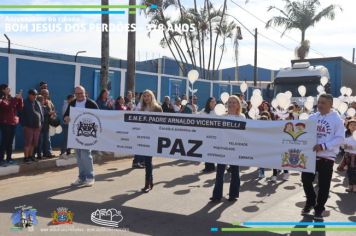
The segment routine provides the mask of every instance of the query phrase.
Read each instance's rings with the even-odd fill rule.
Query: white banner
[[[294,170],[308,172],[315,172],[315,162],[316,154],[311,150],[316,143],[316,123],[308,120],[274,121],[259,121],[239,119],[232,116],[195,115],[171,113],[161,113],[95,110],[70,107],[70,121],[68,135],[68,148],[88,149],[121,153],[164,157],[184,160],[269,168]]]

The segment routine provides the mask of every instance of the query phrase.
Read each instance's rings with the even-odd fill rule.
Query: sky
[[[287,31],[284,37],[280,37],[282,28],[265,28],[265,22],[278,12],[267,12],[268,6],[273,5],[283,8],[283,0],[251,0],[247,3],[243,0],[232,0],[241,6],[240,7],[228,0],[227,5],[228,14],[233,15],[243,24],[242,31],[243,38],[239,45],[239,65],[254,64],[254,38],[244,27],[252,31],[257,28],[259,33],[258,38],[258,66],[271,69],[277,69],[290,66],[290,60],[295,59],[294,52],[301,37],[300,31],[296,30]],[[48,23],[48,17],[54,17],[57,23],[61,24],[61,31],[48,33],[40,32],[31,32],[31,21],[22,22],[28,25],[30,32],[16,32],[5,27],[14,26],[14,21],[22,20],[26,17],[37,17],[33,15],[19,15],[15,16],[5,15],[0,15],[0,47],[7,47],[6,39],[2,36],[5,32],[15,44],[11,47],[32,50],[42,50],[73,55],[78,51],[88,51],[82,56],[100,57],[101,41],[101,32],[87,29],[83,32],[64,32],[64,24],[75,24],[68,21],[59,23],[58,20],[71,20],[78,24],[85,24],[88,28],[90,24],[100,24],[100,15],[50,15],[38,17],[45,17],[46,21],[40,23]],[[321,7],[325,7],[332,3],[340,5],[344,11],[338,11],[333,22],[326,18],[307,30],[306,37],[311,43],[311,50],[308,58],[322,57],[341,56],[348,60],[352,61],[352,50],[356,45],[356,24],[352,21],[356,7],[356,1],[346,0],[321,0]],[[152,32],[149,38],[146,31],[141,29],[147,24],[148,20],[143,13],[137,13],[137,20],[137,44],[136,60],[141,61],[165,56],[172,57],[168,48],[163,48],[158,44],[162,37],[162,32]],[[127,33],[120,31],[110,32],[110,57],[126,59],[127,49]],[[47,0],[0,0],[0,4],[68,4],[68,1],[60,0],[51,1]],[[222,62],[221,68],[233,67],[235,64],[233,47],[232,42],[228,40]],[[110,22],[119,25],[127,24],[128,14],[122,15],[110,15]],[[100,0],[71,0],[69,4],[100,4]],[[178,9],[171,8],[167,10],[167,14],[173,18],[179,15]],[[128,0],[110,0],[110,4],[128,4]],[[194,1],[182,0],[183,7],[191,7]],[[216,8],[223,4],[223,0],[211,0]],[[197,0],[198,4],[202,4],[203,0]]]

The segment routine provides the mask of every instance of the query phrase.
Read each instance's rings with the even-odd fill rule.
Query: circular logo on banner
[[[77,138],[74,139],[80,144],[84,146],[92,146],[96,144],[100,135],[102,132],[102,126],[99,117],[89,112],[84,112],[76,117],[73,123],[72,130],[73,135]]]

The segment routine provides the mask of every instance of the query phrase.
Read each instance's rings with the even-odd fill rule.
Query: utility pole
[[[129,31],[128,34],[127,55],[127,69],[126,88],[126,92],[129,91],[135,92],[135,80],[136,60],[135,56],[136,52],[136,32],[134,31]],[[131,12],[137,10],[133,8],[129,8],[129,13],[128,20],[129,26],[136,24],[136,14],[130,13]],[[136,5],[136,0],[129,0],[129,5],[131,6]]]
[[[257,39],[258,33],[257,28],[255,28],[255,32],[254,37],[255,41],[254,56],[254,87],[258,86],[257,85]]]
[[[353,64],[355,60],[355,48],[353,48],[352,61]]]

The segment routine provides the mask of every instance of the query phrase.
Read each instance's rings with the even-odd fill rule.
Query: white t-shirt
[[[85,108],[86,100],[86,99],[80,102],[78,101],[76,101],[75,107],[80,108]]]
[[[175,112],[179,112],[181,108],[180,106],[174,105],[173,106]]]
[[[356,154],[356,140],[351,136],[345,139],[345,143],[343,144],[347,145],[347,148],[345,148],[345,152],[351,153],[352,154]]]

